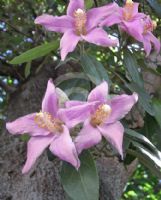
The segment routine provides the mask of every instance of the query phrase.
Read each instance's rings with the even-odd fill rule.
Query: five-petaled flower
[[[57,32],[64,33],[63,37],[62,37],[60,42],[61,58],[63,60],[65,59],[68,53],[74,51],[75,48],[79,41],[85,40],[87,42],[106,47],[111,46],[115,46],[119,43],[117,39],[111,39],[107,34],[102,28],[98,26],[100,22],[104,17],[105,15],[108,16],[115,12],[116,4],[111,4],[97,8],[94,8],[86,12],[84,4],[84,0],[70,0],[67,10],[67,15],[64,15],[60,17],[44,14],[40,16],[35,19],[35,23],[43,25],[47,30]]]
[[[159,54],[160,48],[160,42],[152,33],[152,32],[156,27],[156,23],[151,20],[149,16],[147,16],[143,13],[138,12],[138,9],[139,3],[135,3],[131,0],[127,0],[124,6],[125,7],[119,7],[116,3],[115,10],[117,6],[117,11],[111,15],[107,17],[105,17],[103,21],[100,24],[100,26],[111,26],[117,23],[120,29],[120,30],[124,31],[130,35],[138,41],[143,43],[145,52],[147,56],[150,54],[151,48],[151,42],[154,46],[154,48]]]
[[[138,95],[135,93],[132,95],[118,95],[110,99],[107,94],[108,94],[108,86],[105,81],[91,91],[88,97],[88,102],[72,101],[67,101],[66,104],[67,109],[61,109],[59,113],[63,120],[67,123],[69,127],[72,127],[79,123],[84,122],[84,125],[78,136],[76,137],[75,142],[78,153],[81,153],[82,150],[89,148],[97,144],[101,141],[102,135],[115,147],[123,158],[123,153],[122,146],[124,129],[122,125],[119,121],[122,118],[129,112],[138,99]]]
[[[11,134],[20,134],[29,133],[31,137],[29,141],[28,140],[27,160],[23,168],[22,172],[27,173],[33,165],[38,157],[41,155],[45,148],[49,147],[50,151],[61,159],[70,163],[76,168],[79,168],[80,164],[75,146],[69,133],[69,130],[65,124],[59,116],[58,118],[59,106],[59,102],[58,95],[57,91],[52,82],[53,81],[49,79],[46,92],[44,98],[42,102],[42,110],[38,113],[34,113],[21,117],[14,121],[6,124],[6,127]]]

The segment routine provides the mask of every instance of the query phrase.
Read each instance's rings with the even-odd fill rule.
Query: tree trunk
[[[57,159],[52,162],[48,161],[47,157],[45,152],[38,160],[37,166],[30,171],[27,175],[21,175],[21,169],[26,159],[26,142],[21,141],[20,137],[13,136],[9,134],[6,130],[4,125],[2,133],[0,136],[0,178],[1,182],[0,191],[0,200],[63,200],[66,198],[59,180],[59,172],[61,168],[61,162]],[[56,79],[57,75],[54,69],[54,66],[46,66],[34,77],[32,77],[25,83],[18,88],[16,92],[11,95],[8,102],[8,106],[6,110],[7,121],[11,121],[16,119],[16,118],[30,113],[39,111],[41,107],[41,102],[46,88],[47,80],[50,78]],[[119,200],[123,191],[123,189],[128,179],[136,168],[137,163],[133,162],[126,170],[123,164],[119,162],[117,158],[105,158],[97,160],[97,165],[99,170],[100,180],[100,200]]]

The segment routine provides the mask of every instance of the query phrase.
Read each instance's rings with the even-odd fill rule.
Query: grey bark
[[[21,175],[21,169],[26,159],[26,143],[21,141],[20,137],[10,135],[6,130],[4,125],[2,133],[0,137],[0,200],[65,200],[65,195],[59,180],[59,172],[61,168],[61,163],[58,159],[53,162],[48,161],[46,154],[46,152],[39,158],[37,163],[35,167],[31,170],[29,174],[25,175]],[[52,66],[45,66],[36,76],[31,78],[25,83],[19,87],[17,91],[13,93],[10,97],[6,111],[7,121],[15,120],[16,118],[24,115],[30,113],[39,111],[41,107],[41,102],[44,92],[46,88],[47,80],[51,78],[55,79],[57,76],[56,72]],[[100,200],[118,200],[120,199],[125,185],[128,179],[136,168],[137,162],[133,162],[126,170],[122,163],[119,162],[117,158],[100,158],[97,162],[100,178]]]

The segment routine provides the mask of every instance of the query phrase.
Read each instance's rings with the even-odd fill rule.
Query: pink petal
[[[112,123],[117,121],[124,117],[132,108],[135,103],[136,103],[138,99],[138,95],[135,93],[132,94],[134,95],[119,95],[115,97],[111,100],[111,104],[110,104],[112,111],[110,116],[106,123]]]
[[[28,172],[34,164],[35,163],[37,158],[42,154],[45,148],[47,148],[52,141],[53,139],[53,135],[49,135],[49,136],[44,137],[36,136],[38,137],[33,137],[29,140],[27,148],[27,160],[22,170],[22,172],[23,174]]]
[[[133,37],[138,41],[142,41],[143,39],[143,35],[142,37],[143,31],[143,26],[141,22],[140,23],[140,18],[139,20],[135,20],[127,22],[125,20],[122,25],[122,27],[120,24],[120,28],[127,32],[127,33]]]
[[[106,139],[114,146],[122,157],[123,160],[123,152],[122,148],[123,138],[124,128],[120,122],[117,122],[113,124],[103,125],[98,127],[99,130]]]
[[[103,19],[108,16],[111,16],[117,12],[118,6],[116,3],[113,3],[109,4],[105,6],[100,7],[91,9],[87,12],[87,29],[90,30],[93,28],[98,26],[98,25],[102,20]]]
[[[50,133],[46,130],[42,128],[38,127],[38,126],[35,122],[34,120],[36,113],[32,113],[32,114],[27,115],[19,118],[12,122],[8,122],[6,125],[7,130],[12,134],[14,135],[18,134],[22,134],[20,135],[27,133],[31,135],[32,136],[37,136],[39,135],[44,136],[49,134]]]
[[[69,131],[67,127],[65,126],[63,126],[64,130],[64,132],[59,134],[54,140],[51,144],[50,147],[51,152],[60,158],[60,159],[70,163],[71,164],[77,169],[80,167],[80,162],[78,158],[77,152],[75,146],[69,133]]]
[[[68,5],[67,11],[67,15],[69,15],[73,17],[74,12],[78,9],[83,9],[84,11],[84,0],[70,0],[69,4]]]
[[[91,102],[98,101],[103,103],[107,101],[108,91],[108,86],[107,82],[103,81],[105,82],[103,82],[99,85],[94,88],[90,93],[88,97],[88,102]]]
[[[64,122],[65,122],[68,127],[71,128],[72,128],[78,124],[85,121],[90,115],[93,110],[94,105],[95,107],[95,102],[94,104],[89,103],[85,103],[85,104],[77,106],[75,106],[65,109],[61,109],[58,111],[58,115],[59,119],[60,119]]]
[[[66,31],[61,39],[60,44],[61,56],[61,60],[65,60],[66,57],[68,53],[73,51],[76,47],[76,46],[78,43],[80,39],[80,36],[78,36],[71,30],[67,31]]]
[[[63,15],[65,16],[57,17],[57,16],[55,17],[51,15],[45,14],[44,14],[40,16],[35,19],[35,24],[39,24],[43,26],[48,30],[51,31],[64,33],[66,31],[70,29],[73,29],[74,23],[73,19],[69,16]]]
[[[160,47],[161,45],[159,39],[158,39],[150,32],[149,31],[150,41],[153,43],[154,47],[154,48],[158,54],[160,51]]]
[[[44,98],[43,97],[42,106],[42,110],[43,112],[47,112],[51,114],[52,114],[53,118],[55,115],[55,118],[58,110],[58,100],[55,87],[51,79],[48,82],[47,87]]]
[[[84,126],[77,137],[76,136],[75,143],[76,147],[79,154],[83,151],[81,150],[87,149],[97,144],[101,141],[102,138],[100,133],[98,129],[93,127],[89,122],[86,122],[86,124],[84,124]]]
[[[65,105],[67,109],[68,108],[73,107],[73,106],[77,106],[81,105],[86,104],[86,102],[80,101],[70,100],[72,101],[66,101]]]
[[[133,3],[133,10],[132,17],[136,16],[138,13],[138,11],[139,3]]]
[[[121,16],[119,12],[116,12],[112,15],[110,15],[105,18],[100,24],[100,26],[108,26],[109,27],[115,24],[117,24],[121,23],[122,19],[121,20]]]
[[[107,47],[112,46],[117,46],[118,42],[118,40],[116,39],[111,39],[103,29],[99,28],[96,28],[92,30],[86,35],[82,35],[82,38],[88,42],[91,43],[101,46]]]

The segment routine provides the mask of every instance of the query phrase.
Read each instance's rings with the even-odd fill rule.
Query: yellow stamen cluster
[[[132,17],[134,6],[134,4],[132,0],[127,0],[123,10],[123,14],[124,20],[128,21],[128,19],[129,21]]]
[[[95,127],[99,125],[100,125],[106,121],[104,120],[108,120],[106,119],[110,116],[111,112],[112,111],[110,106],[106,104],[103,104],[99,106],[96,111],[91,118],[90,123],[93,124],[91,125]]]
[[[79,35],[85,35],[87,34],[86,27],[87,17],[85,11],[81,9],[77,9],[74,13],[75,22],[76,34]]]
[[[53,133],[57,132],[61,132],[59,133],[63,132],[63,122],[58,119],[57,119],[53,117],[52,116],[52,115],[46,112],[40,112],[38,113],[37,113],[34,119],[35,123],[41,128],[47,129],[49,131]]]

